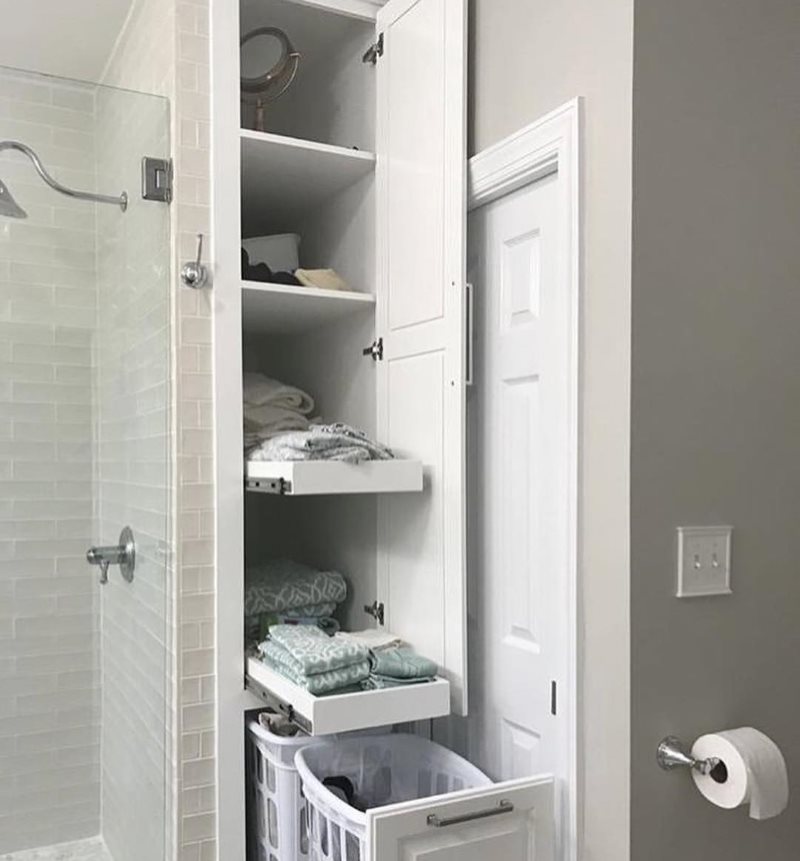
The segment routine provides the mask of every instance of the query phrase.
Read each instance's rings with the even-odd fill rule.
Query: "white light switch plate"
[[[732,526],[709,526],[707,527],[678,527],[678,575],[677,598],[731,594],[730,581],[731,543]]]

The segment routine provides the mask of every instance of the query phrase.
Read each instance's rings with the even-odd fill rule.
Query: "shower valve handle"
[[[208,280],[208,269],[202,262],[203,240],[203,233],[198,234],[198,243],[196,260],[187,262],[181,267],[181,279],[184,285],[193,289],[198,289],[204,286]]]

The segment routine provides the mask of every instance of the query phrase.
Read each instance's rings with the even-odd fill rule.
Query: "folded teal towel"
[[[330,637],[317,627],[306,625],[280,625],[272,625],[269,630],[270,640],[283,648],[297,664],[300,674],[311,675],[329,671],[368,661],[369,653],[365,647],[357,643],[344,641]]]
[[[416,653],[408,647],[398,647],[372,651],[370,655],[371,672],[375,676],[403,680],[428,679],[436,676],[438,665],[434,662]]]
[[[316,695],[334,692],[363,682],[369,675],[369,662],[365,660],[360,662],[319,673],[307,675],[302,672],[301,666],[288,652],[275,642],[266,641],[258,647],[263,661],[293,683]]]
[[[345,601],[348,586],[342,575],[335,571],[320,571],[306,565],[288,560],[282,559],[268,562],[260,566],[247,569],[245,576],[244,612],[248,617],[266,613],[282,613],[299,609],[303,610],[302,616],[330,615],[334,612],[331,606]],[[326,612],[308,612],[309,608],[314,606]]]
[[[401,687],[422,684],[428,682],[433,681],[434,677],[424,677],[408,679],[402,679],[372,674],[360,684],[363,690],[372,690]]]
[[[337,604],[333,602],[322,602],[324,603],[306,605],[281,611],[276,611],[276,614],[291,619],[303,619],[313,617],[319,618],[331,616],[336,610]]]

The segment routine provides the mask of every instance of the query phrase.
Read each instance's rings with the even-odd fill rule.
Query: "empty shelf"
[[[263,461],[247,461],[245,467],[246,489],[259,492],[290,495],[326,495],[405,492],[421,491],[423,487],[423,469],[420,461],[398,460],[368,461],[357,464],[352,464],[333,461],[301,461],[285,462]]]
[[[375,297],[365,293],[324,290],[312,288],[244,281],[242,285],[242,325],[244,333],[292,334],[312,329],[357,312],[372,309],[375,304]]]
[[[256,657],[248,657],[245,683],[250,690],[270,705],[276,705],[306,731],[313,735],[328,734],[434,718],[450,714],[449,681],[439,678],[434,681],[388,689],[337,694],[317,697],[296,685],[271,669]]]
[[[241,130],[241,196],[243,225],[259,224],[271,213],[279,211],[282,222],[289,223],[302,213],[313,212],[320,204],[374,170],[375,158],[373,153],[261,132]]]

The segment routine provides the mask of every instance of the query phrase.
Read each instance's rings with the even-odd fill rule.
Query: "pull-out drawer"
[[[309,734],[323,735],[427,719],[447,715],[450,711],[450,686],[447,680],[438,677],[435,681],[386,689],[317,696],[298,686],[271,669],[256,657],[247,657],[246,686],[266,703],[277,707]]]
[[[554,782],[552,776],[546,775],[499,783],[487,788],[475,789],[407,802],[367,811],[367,861],[409,861],[423,858],[427,861],[554,861]]]
[[[423,465],[419,460],[395,460],[371,461],[356,464],[334,461],[297,461],[277,462],[252,460],[245,463],[245,481],[248,491],[286,495],[323,495],[395,493],[418,492],[423,489]]]

